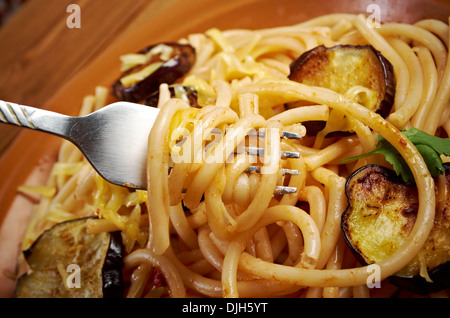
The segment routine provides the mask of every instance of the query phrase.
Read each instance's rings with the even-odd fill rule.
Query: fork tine
[[[284,194],[291,194],[297,192],[297,188],[293,187],[283,186],[277,186],[275,189],[274,194],[279,194],[277,195]]]
[[[282,169],[283,176],[284,175],[299,175],[299,171],[294,169]]]
[[[296,187],[282,186],[277,186],[274,191],[275,196],[276,195],[291,194],[296,192],[297,188]],[[299,171],[298,170],[290,169],[282,169],[281,172],[284,175],[298,175]],[[251,166],[245,171],[248,173],[260,173],[260,167],[256,166]]]
[[[291,158],[295,159],[296,158],[300,158],[300,156],[301,156],[299,152],[286,151],[282,151],[281,154],[281,158],[283,159],[287,159]]]
[[[291,132],[283,131],[281,133],[281,138],[288,139],[294,139],[294,140],[303,138],[301,134]],[[257,131],[256,134],[249,134],[249,136],[264,137],[265,137],[265,130],[261,129]],[[214,129],[209,133],[217,135],[221,135],[223,133],[218,129]]]
[[[282,137],[286,139],[302,139],[302,136],[300,134],[296,133],[289,132],[283,131],[282,132]]]
[[[284,175],[298,175],[299,173],[299,171],[298,170],[290,169],[281,169],[281,173]],[[251,166],[245,171],[248,173],[260,173],[260,167],[256,166]]]
[[[302,137],[300,134],[291,132],[283,131],[281,133],[281,137],[287,139],[302,139]],[[256,136],[261,137],[265,137],[265,130],[263,127],[256,132]]]
[[[296,187],[282,186],[276,186],[275,191],[274,189],[274,194],[276,195],[291,194],[296,192],[297,190],[297,188]],[[182,189],[182,192],[185,193],[186,193],[186,189]]]
[[[264,148],[252,147],[246,147],[246,151],[251,155],[262,157],[264,156]],[[300,158],[300,154],[299,152],[285,151],[281,151],[281,157],[282,159],[295,158]]]

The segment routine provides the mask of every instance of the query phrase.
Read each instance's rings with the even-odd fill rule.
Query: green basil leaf
[[[414,145],[422,156],[432,176],[435,177],[445,172],[440,155],[450,156],[450,138],[442,138],[434,136],[415,128],[410,129],[402,132]],[[401,175],[404,181],[407,182],[413,181],[413,176],[411,171],[405,160],[395,148],[385,139],[379,135],[376,149],[370,152],[342,160],[343,163],[359,159],[376,154],[382,154],[393,167],[397,175]]]
[[[442,138],[434,136],[415,128],[412,128],[403,132],[408,139],[415,145],[426,145],[432,148],[439,154],[444,154],[442,155],[450,156],[450,138]]]
[[[443,164],[439,154],[431,147],[426,145],[420,144],[415,146],[419,152],[420,152],[427,166],[430,173],[433,177],[437,177],[438,175],[443,173],[445,172]]]

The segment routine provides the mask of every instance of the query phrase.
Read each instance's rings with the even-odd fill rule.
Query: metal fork
[[[76,117],[69,116],[50,111],[0,100],[0,122],[56,135],[70,141],[77,146],[96,171],[105,179],[114,184],[136,189],[147,189],[146,172],[146,164],[149,134],[159,112],[157,108],[126,102],[117,102],[106,106],[86,116]],[[298,189],[291,187],[280,186],[275,190],[276,194],[294,193]],[[297,134],[283,132],[283,138],[295,139],[301,137]],[[299,153],[282,152],[281,156],[287,158],[299,157]],[[295,171],[284,169],[283,174],[296,174]],[[254,153],[263,153],[261,148]],[[254,167],[251,171],[258,171]]]

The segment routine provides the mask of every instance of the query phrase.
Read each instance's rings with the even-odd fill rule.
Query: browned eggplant
[[[169,90],[172,98],[179,98],[184,100],[188,102],[191,107],[199,107],[198,100],[198,96],[197,91],[193,88],[189,86],[184,86],[180,84],[170,85]],[[159,91],[155,91],[150,97],[145,100],[145,105],[153,107],[157,107],[159,99]]]
[[[340,45],[328,48],[322,45],[303,53],[298,59],[291,63],[289,79],[298,82],[313,86],[325,87],[341,94],[346,94],[350,89],[358,86],[363,87],[372,94],[363,94],[361,100],[356,100],[368,108],[384,117],[388,115],[394,102],[395,90],[395,78],[392,65],[381,53],[369,45],[362,46]],[[321,121],[304,123],[308,131],[308,135],[314,135],[325,127],[325,122]],[[307,105],[307,102],[301,101],[287,104],[287,108],[292,108]]]
[[[140,63],[124,71],[121,77],[113,84],[113,94],[120,100],[132,102],[139,102],[143,101],[159,89],[159,86],[163,83],[172,84],[185,75],[191,69],[195,62],[196,58],[195,50],[190,44],[167,43],[149,46],[135,55],[144,57],[144,62]]]
[[[380,261],[393,254],[407,238],[416,221],[418,206],[418,197],[416,184],[407,184],[392,171],[384,167],[375,165],[370,165],[361,168],[351,175],[347,181],[346,192],[349,204],[342,216],[341,226],[344,238],[356,256],[362,264],[370,264]],[[450,164],[444,164],[446,173],[435,178],[437,203],[434,225],[427,240],[418,256],[397,273],[389,278],[389,281],[399,287],[414,293],[424,295],[450,288],[450,198],[448,194],[450,190]],[[420,275],[421,259],[426,265],[428,272],[424,275]],[[429,279],[424,278],[428,273]]]
[[[23,252],[29,268],[28,272],[21,276],[16,283],[15,297],[20,298],[119,298],[124,296],[123,269],[123,263],[124,249],[120,232],[92,234],[86,233],[86,225],[88,218],[83,218],[59,223],[42,233],[29,249]]]

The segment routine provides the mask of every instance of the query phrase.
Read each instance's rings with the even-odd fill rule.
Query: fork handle
[[[61,137],[67,138],[67,132],[71,125],[72,117],[41,109],[0,100],[0,122],[15,125],[21,127],[57,135]]]

